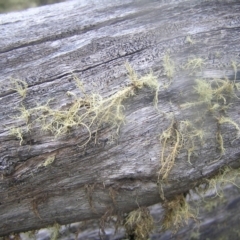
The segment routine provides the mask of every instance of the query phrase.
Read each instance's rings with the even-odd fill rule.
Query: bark
[[[173,120],[168,116],[174,116],[175,125],[179,126],[181,120],[198,120],[198,124],[206,132],[203,145],[198,142],[189,164],[187,148],[180,149],[174,165],[163,188],[165,198],[170,199],[179,194],[185,193],[216,173],[224,166],[239,167],[239,141],[236,128],[233,124],[218,124],[211,114],[203,115],[203,107],[183,110],[180,105],[190,101],[197,101],[197,96],[193,89],[195,78],[227,78],[238,83],[239,73],[233,66],[233,62],[239,64],[239,51],[240,1],[187,1],[183,0],[161,1],[107,1],[72,1],[22,12],[0,15],[0,82],[1,86],[0,97],[0,142],[0,169],[2,177],[0,184],[0,235],[42,228],[55,223],[66,224],[74,222],[100,218],[107,212],[116,213],[127,213],[141,206],[149,206],[163,201],[159,195],[158,176],[162,147],[159,138],[163,131],[167,129]],[[154,94],[149,88],[143,88],[124,101],[126,119],[125,124],[121,125],[118,137],[114,135],[115,130],[107,125],[102,126],[87,145],[82,147],[88,138],[88,131],[82,127],[69,129],[69,133],[55,139],[50,132],[42,131],[40,125],[23,134],[23,142],[19,146],[19,139],[9,133],[11,128],[23,126],[23,122],[15,118],[19,113],[19,107],[24,106],[28,109],[38,105],[44,105],[50,98],[52,107],[62,109],[72,104],[75,98],[67,96],[67,90],[81,96],[73,79],[73,75],[77,76],[84,82],[86,93],[95,92],[107,98],[130,84],[125,65],[127,61],[141,77],[152,69],[160,84],[158,111],[153,105]],[[163,59],[168,53],[175,65],[175,70],[170,87],[166,89],[164,84],[169,82]],[[11,86],[10,78],[16,78],[26,81],[28,85],[27,93],[24,99]],[[239,99],[234,97],[229,100],[232,104],[225,114],[239,124]],[[204,58],[204,65],[192,72],[183,68],[191,58]],[[220,128],[224,140],[225,154],[221,154],[216,136]],[[55,157],[54,162],[46,167],[42,165],[51,156]],[[190,42],[188,36],[195,42]]]

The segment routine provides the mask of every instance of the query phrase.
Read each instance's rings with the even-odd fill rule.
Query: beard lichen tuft
[[[125,226],[128,236],[132,236],[137,240],[143,240],[148,239],[149,236],[154,227],[154,222],[152,217],[149,211],[146,207],[140,207],[140,208],[129,213],[126,219]]]
[[[74,93],[68,91],[66,95],[74,97],[73,101],[68,108],[56,109],[52,108],[48,105],[53,99],[49,99],[45,105],[41,105],[28,109],[23,105],[19,108],[20,114],[16,118],[24,121],[30,131],[34,125],[40,125],[43,131],[52,133],[56,137],[66,134],[73,128],[79,127],[85,130],[88,135],[88,139],[82,144],[82,146],[86,145],[92,138],[92,133],[94,132],[96,137],[98,132],[102,126],[108,126],[113,129],[115,129],[118,135],[120,127],[125,122],[124,105],[124,100],[133,96],[137,90],[145,87],[149,88],[155,92],[154,99],[154,105],[157,109],[158,99],[159,85],[157,77],[151,72],[139,78],[128,62],[126,65],[130,82],[127,86],[119,90],[114,94],[108,97],[104,97],[96,93],[86,93],[83,83],[74,75],[73,78],[79,91],[84,95],[81,97]],[[21,135],[21,129],[18,131],[11,132],[19,138],[22,144],[23,139]],[[20,88],[18,83],[16,90]]]

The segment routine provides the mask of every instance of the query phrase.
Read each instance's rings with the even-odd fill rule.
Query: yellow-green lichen
[[[148,209],[144,207],[142,207],[129,213],[126,219],[125,227],[128,234],[135,237],[134,238],[134,239],[139,240],[144,240],[148,239],[149,236],[154,227],[154,222],[152,217]]]

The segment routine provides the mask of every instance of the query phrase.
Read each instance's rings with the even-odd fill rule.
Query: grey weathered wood
[[[118,212],[128,212],[140,206],[149,206],[160,202],[157,178],[161,148],[159,136],[171,123],[166,114],[173,112],[177,121],[197,117],[197,111],[180,109],[179,105],[192,99],[192,88],[194,77],[225,77],[234,78],[234,72],[230,62],[233,60],[239,63],[239,48],[240,6],[239,1],[193,1],[178,0],[166,1],[112,1],[73,1],[0,16],[0,113],[0,151],[0,169],[2,176],[0,184],[0,235],[40,228],[56,222],[63,224],[101,217],[108,210],[112,207]],[[167,51],[176,64],[176,70],[172,84],[168,90],[160,88],[158,108],[165,114],[158,114],[152,103],[154,94],[148,89],[139,90],[137,95],[125,101],[126,124],[121,127],[118,139],[111,141],[111,132],[106,125],[99,133],[97,144],[92,141],[84,148],[80,147],[88,137],[87,132],[79,128],[62,137],[56,139],[48,133],[39,131],[37,127],[24,136],[23,144],[19,147],[19,140],[9,134],[9,127],[18,126],[22,123],[12,117],[18,114],[17,108],[23,104],[29,108],[39,104],[45,104],[49,98],[54,98],[52,105],[58,108],[65,106],[73,100],[66,95],[67,90],[79,94],[72,78],[74,72],[85,84],[88,92],[97,92],[106,97],[121,89],[129,83],[124,63],[128,61],[141,76],[152,68],[161,84],[168,81],[163,69],[162,60]],[[216,140],[217,125],[209,118],[205,129],[207,133],[204,145],[198,149],[191,165],[187,162],[186,150],[181,151],[170,174],[168,184],[164,185],[165,198],[170,198],[176,194],[186,192],[206,177],[213,175],[220,168],[225,165],[239,166],[239,141],[232,126],[223,127],[226,154],[220,157]],[[192,77],[180,68],[190,57],[202,57],[207,64]],[[10,86],[9,77],[25,79],[29,85],[27,95],[24,101]],[[239,100],[235,98],[229,114],[233,120],[239,123]],[[55,161],[47,168],[37,166],[52,154],[56,155]],[[94,211],[90,208],[85,185],[93,187],[92,196]],[[117,192],[115,205],[109,194],[110,188]],[[185,40],[189,34],[196,44],[191,45]]]
[[[239,207],[240,203],[239,192],[239,188],[228,185],[224,188],[224,198],[213,197],[215,196],[207,193],[204,200],[195,195],[190,202],[191,206],[199,209],[198,220],[197,222],[192,220],[185,226],[180,229],[177,233],[172,233],[170,230],[162,233],[160,232],[161,226],[160,224],[164,211],[161,204],[155,204],[149,208],[156,224],[156,226],[150,237],[150,239],[166,240],[171,239],[177,240],[182,239],[199,239],[199,240],[224,238],[229,239],[239,239],[239,220],[238,220],[240,212]],[[80,229],[77,240],[94,239],[99,239],[98,230],[98,224],[92,220],[92,221],[85,225],[83,223],[77,224],[73,224],[68,230],[68,238],[65,234],[59,235],[59,239],[68,239],[75,237],[78,228]],[[124,239],[124,229],[120,228],[114,236],[114,228],[113,224],[109,223],[106,226],[107,239],[115,240],[120,239]],[[38,234],[36,239],[41,239]]]

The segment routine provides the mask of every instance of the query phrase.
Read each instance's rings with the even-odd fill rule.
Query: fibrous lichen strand
[[[166,75],[170,80],[171,81],[167,84],[166,84],[165,88],[168,88],[170,85],[172,81],[173,76],[175,71],[175,65],[173,61],[170,57],[168,53],[166,53],[163,58],[163,65],[165,72]]]
[[[159,85],[157,77],[151,72],[139,78],[136,73],[130,65],[129,63],[126,63],[126,67],[128,71],[128,75],[130,80],[130,84],[109,97],[103,98],[100,94],[92,93],[86,94],[83,83],[75,76],[73,77],[79,90],[83,93],[84,97],[79,97],[71,92],[67,92],[68,96],[73,96],[74,100],[68,109],[54,109],[49,106],[51,99],[44,105],[39,105],[33,108],[27,109],[23,105],[19,108],[20,114],[17,118],[25,121],[25,123],[29,129],[33,128],[34,124],[40,125],[43,131],[50,132],[56,137],[58,137],[69,132],[69,130],[75,127],[80,127],[86,130],[88,134],[88,138],[82,146],[87,144],[92,139],[92,132],[96,133],[102,126],[106,124],[112,128],[116,129],[116,133],[118,133],[121,125],[125,122],[124,105],[124,100],[134,95],[136,90],[145,87],[149,88],[155,92],[154,104],[157,109],[158,99]],[[23,140],[18,132],[17,137]],[[17,134],[15,130],[15,135]]]
[[[163,220],[162,225],[162,230],[171,230],[175,233],[181,227],[187,224],[190,219],[192,219],[196,221],[197,212],[192,209],[186,200],[183,194],[182,194],[175,196],[173,199],[168,201],[166,200],[164,204],[163,204],[165,211]]]
[[[154,223],[153,218],[147,208],[142,207],[138,209],[129,213],[126,219],[125,227],[129,235],[134,236],[134,239],[139,240],[143,240],[148,239],[149,236],[154,227]]]
[[[28,85],[27,82],[19,79],[16,79],[12,78],[11,81],[11,85],[12,85],[11,89],[19,93],[20,96],[24,98],[26,97]]]
[[[174,120],[173,119],[170,125],[167,130],[163,131],[163,132],[160,137],[160,141],[162,145],[162,150],[160,160],[160,169],[158,173],[158,183],[167,179],[170,172],[173,167],[180,148],[181,148],[182,144],[182,136],[178,129],[177,130],[176,124]],[[164,153],[167,151],[167,143],[171,141],[171,147],[169,146],[170,149],[168,154]]]

